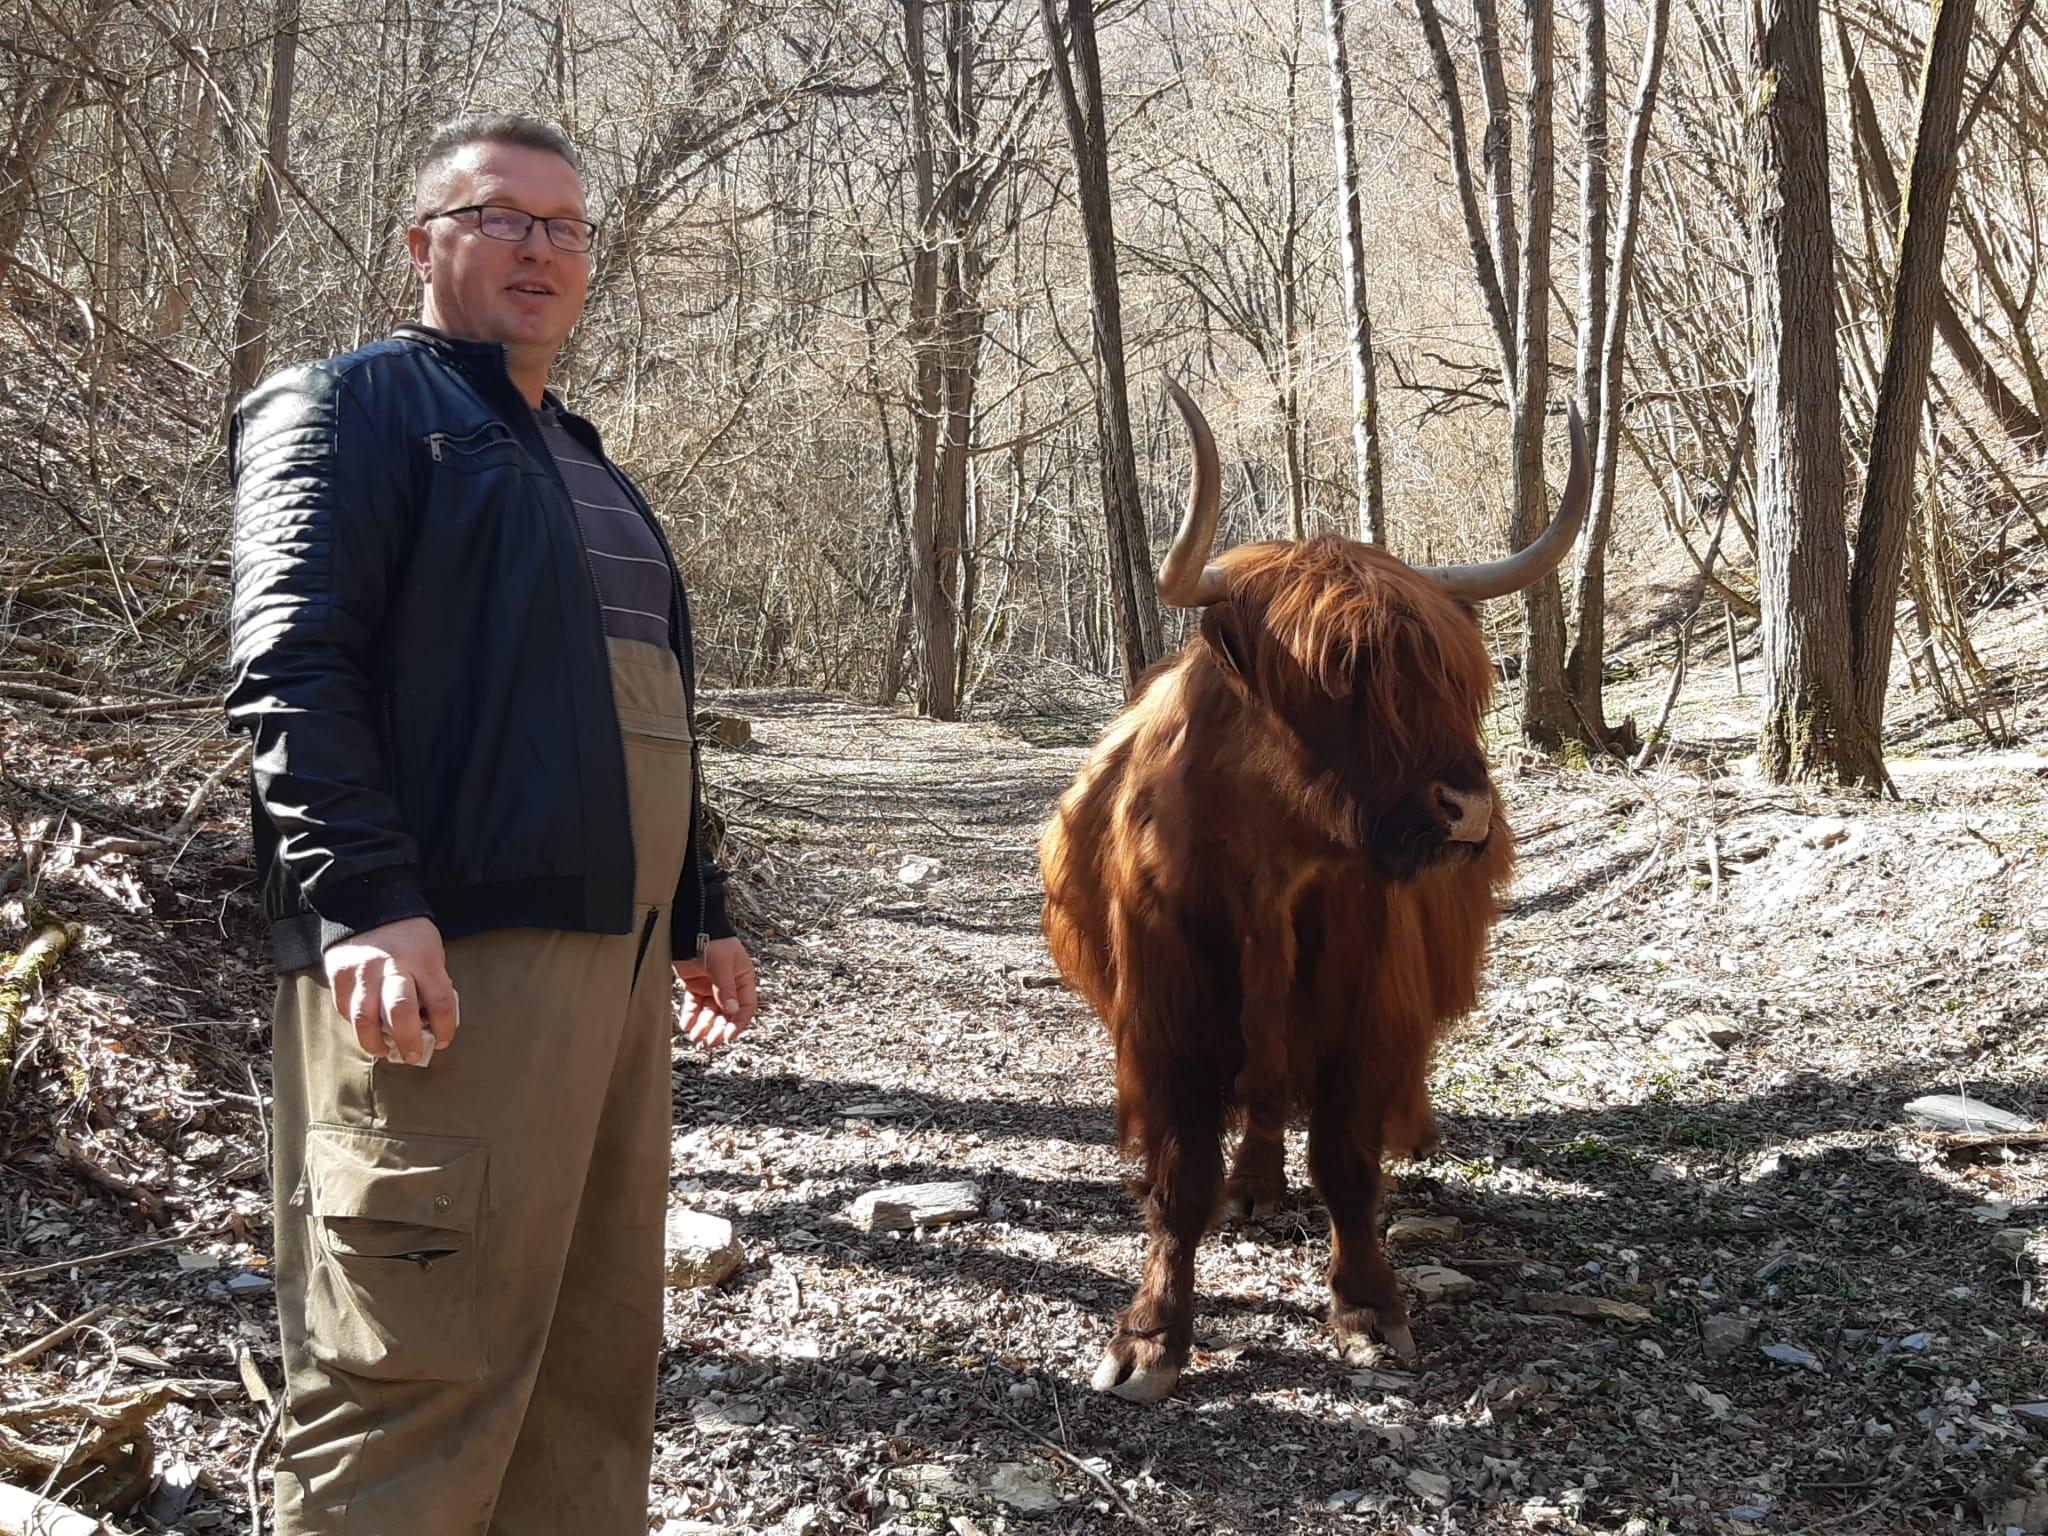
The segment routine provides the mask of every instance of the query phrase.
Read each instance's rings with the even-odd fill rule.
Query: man
[[[718,1046],[747,1028],[755,1008],[753,967],[730,927],[697,807],[689,616],[672,559],[645,501],[604,456],[597,434],[544,390],[549,370],[584,306],[595,236],[571,146],[548,125],[516,116],[450,123],[424,150],[407,248],[423,287],[421,320],[373,346],[271,378],[240,406],[231,451],[235,485],[232,726],[254,735],[254,834],[277,968],[275,1134],[277,1284],[289,1395],[276,1482],[277,1531],[365,1536],[643,1536],[663,1303],[662,1270],[670,1121],[671,963],[684,985],[688,1038]]]

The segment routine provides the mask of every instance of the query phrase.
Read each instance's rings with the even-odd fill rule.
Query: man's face
[[[590,254],[561,251],[550,241],[544,225],[536,222],[523,241],[513,243],[483,235],[473,214],[414,225],[407,233],[408,250],[424,287],[422,318],[426,323],[464,339],[502,343],[520,359],[546,366],[560,349],[583,310],[590,274]],[[524,146],[486,143],[465,147],[441,172],[420,213],[484,204],[514,208],[541,218],[588,218],[580,176],[556,154]]]

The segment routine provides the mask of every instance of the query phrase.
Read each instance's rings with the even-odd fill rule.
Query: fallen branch
[[[247,762],[251,750],[250,743],[244,743],[210,774],[189,798],[178,821],[164,833],[140,837],[99,839],[86,850],[87,858],[94,859],[114,854],[138,855],[159,852],[163,847],[180,847],[191,835],[212,795],[227,778]]]
[[[1946,1134],[1924,1138],[1932,1143],[1945,1159],[1954,1162],[1975,1161],[1995,1153],[2010,1151],[2020,1152],[2048,1150],[2048,1129],[1982,1134]]]
[[[110,1528],[97,1519],[81,1514],[65,1505],[11,1485],[0,1483],[0,1536],[111,1536]]]
[[[52,975],[79,931],[75,925],[53,923],[45,927],[19,954],[0,962],[0,1103],[4,1103],[11,1092],[19,1029],[28,1001],[42,982]]]
[[[85,1328],[95,1323],[111,1310],[111,1304],[102,1304],[64,1323],[8,1354],[0,1357],[0,1369],[14,1369],[31,1362]]]
[[[263,1536],[263,1516],[259,1487],[259,1476],[262,1464],[280,1425],[284,1403],[280,1400],[272,1403],[264,1425],[245,1468],[244,1490],[249,1510],[251,1536]]]
[[[109,1168],[89,1149],[82,1146],[60,1131],[54,1139],[54,1146],[67,1165],[90,1183],[131,1204],[135,1215],[150,1227],[161,1227],[165,1220],[165,1202],[162,1197]]]
[[[1068,1449],[1006,1413],[984,1398],[983,1407],[990,1415],[1029,1437],[1093,1481],[1116,1506],[1129,1521],[1158,1536],[1160,1527],[1140,1513],[1098,1467],[1076,1456]]]
[[[0,1274],[0,1285],[29,1280],[159,1250],[198,1238],[212,1235],[218,1228],[195,1226],[181,1233],[139,1244],[100,1253],[70,1257]]]
[[[139,718],[159,713],[188,712],[223,708],[224,699],[221,694],[206,697],[175,700],[141,700],[128,703],[91,705],[59,710],[59,717],[87,721],[106,722]]]

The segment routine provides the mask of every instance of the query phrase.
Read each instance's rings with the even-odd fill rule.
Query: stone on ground
[[[674,1209],[668,1213],[666,1233],[666,1274],[669,1287],[677,1289],[707,1288],[718,1285],[741,1266],[745,1256],[729,1220],[685,1209]]]
[[[1965,1095],[1941,1094],[1921,1097],[1905,1104],[1907,1114],[1938,1130],[1974,1134],[2019,1133],[2037,1129],[2034,1121]]]
[[[979,1186],[966,1180],[895,1186],[871,1191],[859,1197],[848,1210],[849,1220],[863,1231],[874,1232],[934,1226],[977,1218],[983,1211],[983,1198]]]
[[[1396,1271],[1398,1280],[1415,1292],[1419,1299],[1425,1303],[1461,1300],[1472,1296],[1477,1284],[1470,1276],[1443,1265],[1426,1264],[1402,1268]]]

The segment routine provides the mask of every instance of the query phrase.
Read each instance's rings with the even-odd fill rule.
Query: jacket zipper
[[[467,443],[474,439],[491,437],[491,423],[464,434],[457,435],[444,432],[436,432],[426,435],[431,457],[434,462],[442,462],[444,448],[456,443]],[[516,433],[511,440],[516,442]]]

